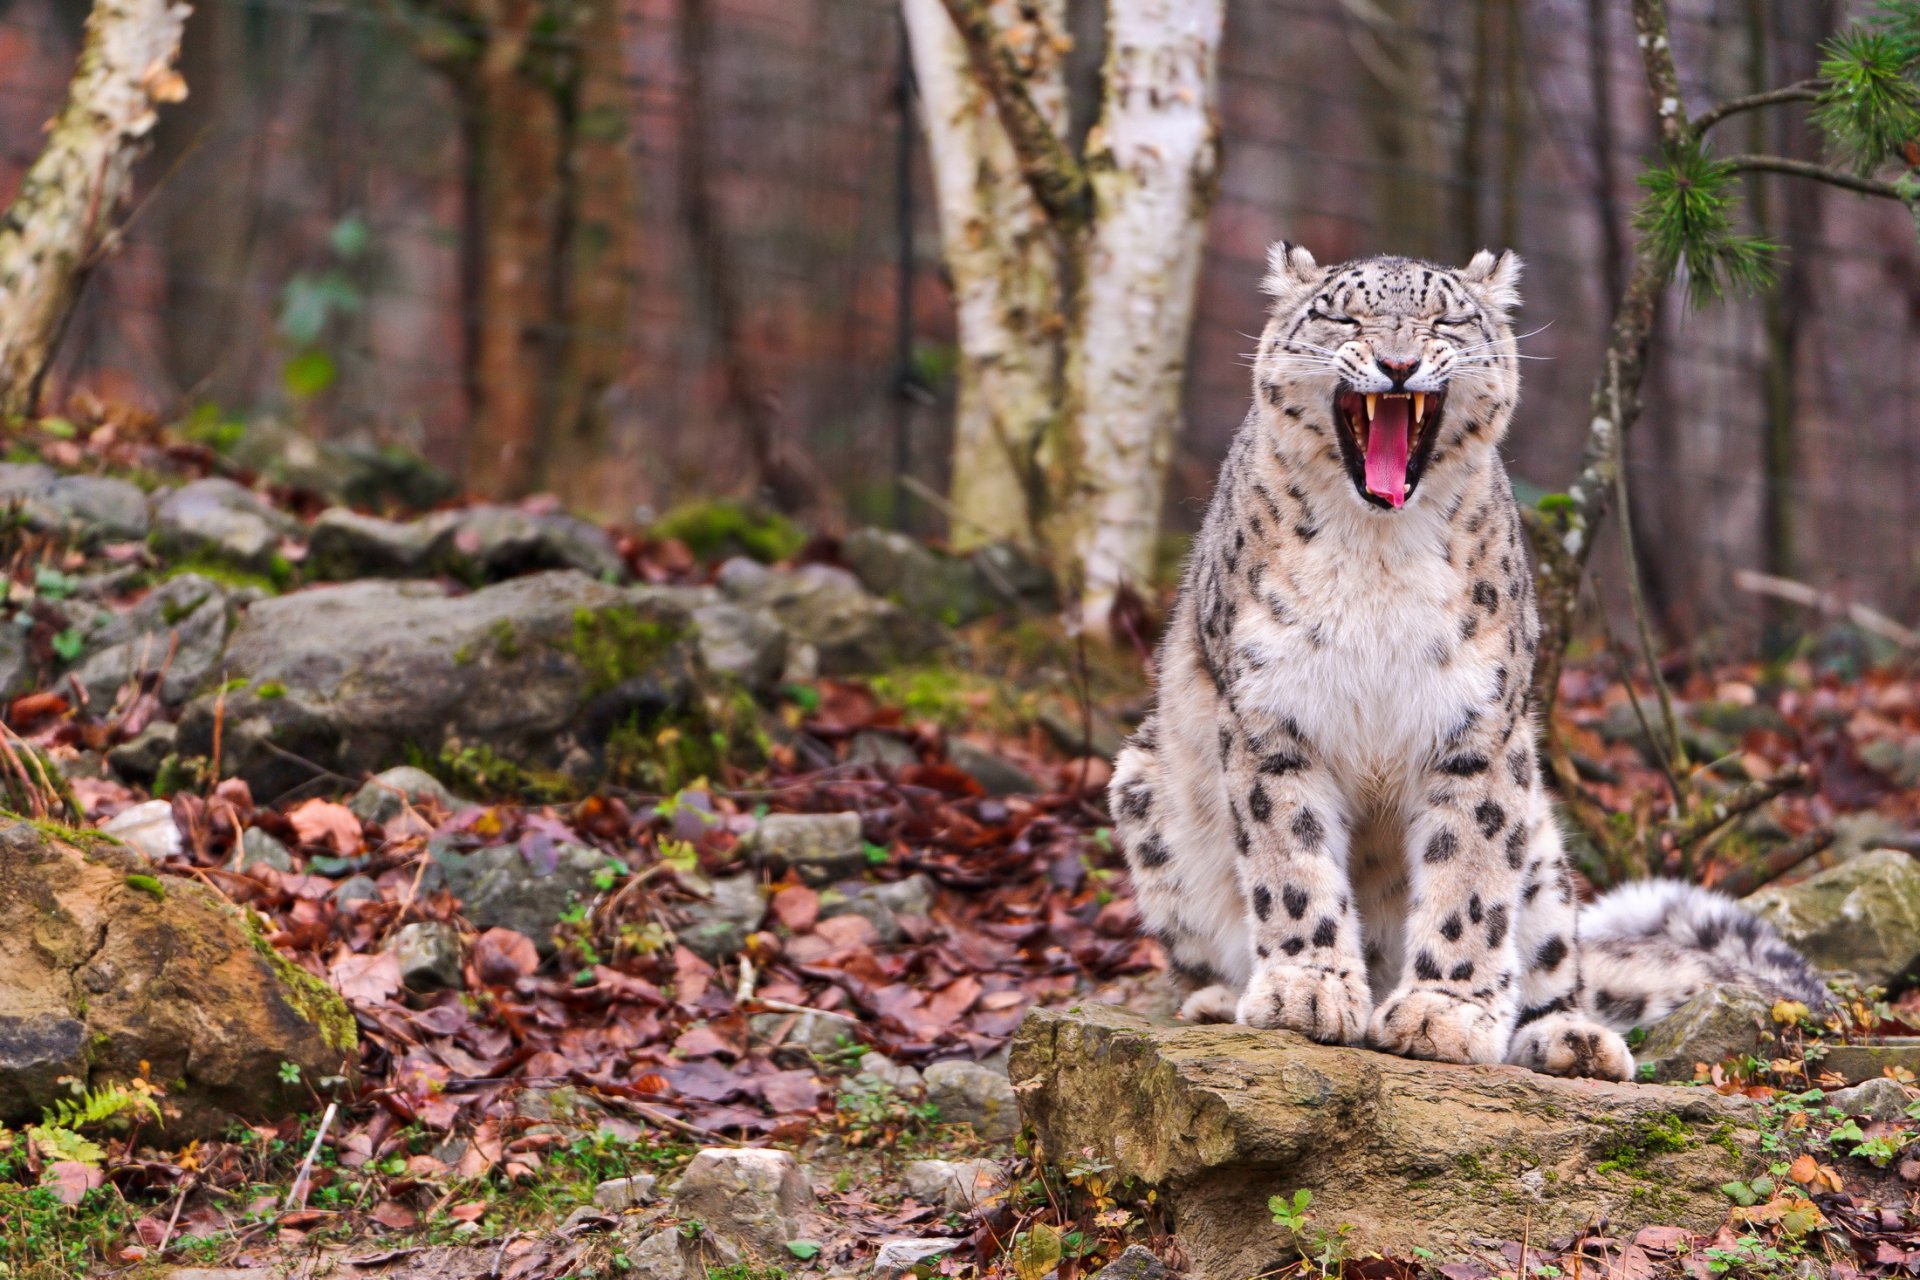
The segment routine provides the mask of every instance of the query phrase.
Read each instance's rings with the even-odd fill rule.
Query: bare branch
[[[1846,600],[1838,595],[1790,579],[1748,570],[1737,570],[1733,576],[1733,586],[1743,591],[1772,597],[1831,615],[1843,614],[1860,629],[1888,640],[1906,649],[1920,649],[1920,634],[1870,606]]]
[[[1811,179],[1864,194],[1908,202],[1915,197],[1894,184],[1799,160],[1769,155],[1735,155],[1726,159],[1736,170],[1750,172],[1774,172]]]
[[[1733,897],[1742,897],[1775,880],[1830,846],[1836,836],[1831,828],[1822,827],[1774,849],[1755,862],[1737,867],[1710,882],[1708,886]]]
[[[1804,765],[1795,764],[1786,767],[1769,779],[1744,783],[1719,797],[1701,804],[1690,812],[1656,828],[1649,836],[1650,851],[1657,854],[1667,848],[1686,850],[1712,835],[1727,824],[1786,792],[1804,785],[1810,780],[1810,773]]]
[[[1035,198],[1062,232],[1076,232],[1091,220],[1091,189],[1085,173],[1040,110],[1027,89],[1022,72],[996,26],[984,0],[942,0],[968,51],[969,61],[992,100],[1021,165],[1022,174]]]
[[[1696,136],[1703,135],[1722,120],[1747,111],[1793,102],[1818,100],[1827,82],[1817,79],[1807,79],[1785,87],[1728,100],[1717,104],[1702,112],[1692,124]]]

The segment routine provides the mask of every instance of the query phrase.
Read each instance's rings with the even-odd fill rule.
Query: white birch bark
[[[1012,145],[989,96],[971,71],[966,50],[941,0],[902,0],[925,119],[943,250],[955,300],[960,353],[950,492],[953,543],[963,547],[1004,538],[1026,543],[1035,542],[1034,470],[1036,450],[1061,409],[1061,266],[1059,240],[1024,180]],[[1032,53],[1037,66],[1027,85],[1036,103],[1057,129],[1063,128],[1066,111],[1062,57],[1047,42],[1064,28],[1064,0],[1040,0],[1038,24],[1019,20],[1015,4],[995,3],[995,14],[1017,51]]]
[[[1180,399],[1207,216],[1215,190],[1218,164],[1217,63],[1225,0],[1109,0],[1104,102],[1099,121],[1088,140],[1086,164],[1094,192],[1094,222],[1084,253],[1082,294],[1069,343],[1068,410],[1073,427],[1068,479],[1078,490],[1063,515],[1071,521],[1070,552],[1082,573],[1081,616],[1090,634],[1101,634],[1120,586],[1150,582],[1168,470],[1180,420]]]
[[[83,278],[113,233],[113,218],[130,190],[132,166],[143,152],[160,104],[179,101],[186,95],[186,84],[174,68],[189,7],[167,0],[95,0],[65,107],[52,125],[44,150],[24,177],[18,195],[0,223],[0,412],[28,413]]]

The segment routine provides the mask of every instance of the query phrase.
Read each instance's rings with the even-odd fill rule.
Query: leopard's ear
[[[1460,279],[1473,288],[1487,308],[1504,315],[1519,306],[1520,298],[1517,287],[1524,265],[1515,251],[1507,250],[1497,255],[1489,250],[1481,250],[1459,274]]]
[[[1268,272],[1262,283],[1263,291],[1277,298],[1285,296],[1302,287],[1310,286],[1318,281],[1319,267],[1311,253],[1302,246],[1281,240],[1271,246],[1268,253]]]

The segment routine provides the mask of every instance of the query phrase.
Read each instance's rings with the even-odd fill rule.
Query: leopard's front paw
[[[1501,1061],[1507,1035],[1499,1020],[1486,1007],[1437,988],[1411,988],[1393,993],[1374,1013],[1369,1030],[1369,1041],[1375,1048],[1408,1057],[1460,1063],[1491,1063]]]
[[[1372,1000],[1363,971],[1316,965],[1279,964],[1257,971],[1238,1001],[1236,1021],[1259,1028],[1294,1030],[1320,1042],[1356,1045],[1362,1042]]]
[[[1577,1013],[1549,1013],[1516,1031],[1506,1060],[1544,1074],[1616,1080],[1633,1079],[1636,1065],[1621,1035]]]

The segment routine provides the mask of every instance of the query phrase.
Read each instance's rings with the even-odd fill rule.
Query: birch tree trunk
[[[174,68],[189,7],[169,0],[96,0],[86,25],[84,41],[66,103],[0,226],[0,411],[12,416],[33,411],[43,378],[86,275],[112,242],[114,217],[130,192],[133,166],[146,149],[160,105],[184,99],[187,85]]]
[[[1218,164],[1217,63],[1225,0],[1110,0],[1103,108],[1088,141],[1086,164],[1094,195],[1094,215],[1079,273],[1081,284],[1069,343],[1068,426],[1056,489],[1072,495],[1058,515],[1065,561],[1078,569],[1082,622],[1102,635],[1118,590],[1151,581],[1165,485],[1180,418],[1180,402],[1208,209],[1215,195]]]
[[[953,543],[962,547],[1003,539],[1033,545],[1044,517],[1045,495],[1039,484],[1039,452],[1061,415],[1063,354],[1062,243],[1023,176],[1019,158],[989,94],[971,68],[968,49],[941,0],[904,0],[903,8],[928,138],[943,252],[955,300],[960,356],[950,492]],[[1048,41],[1064,27],[1065,0],[1041,0],[1032,38],[1034,60],[1028,82],[1035,104],[1057,134],[1066,126],[1064,58]],[[1016,20],[1016,6],[1003,0],[991,8],[1003,32]]]

